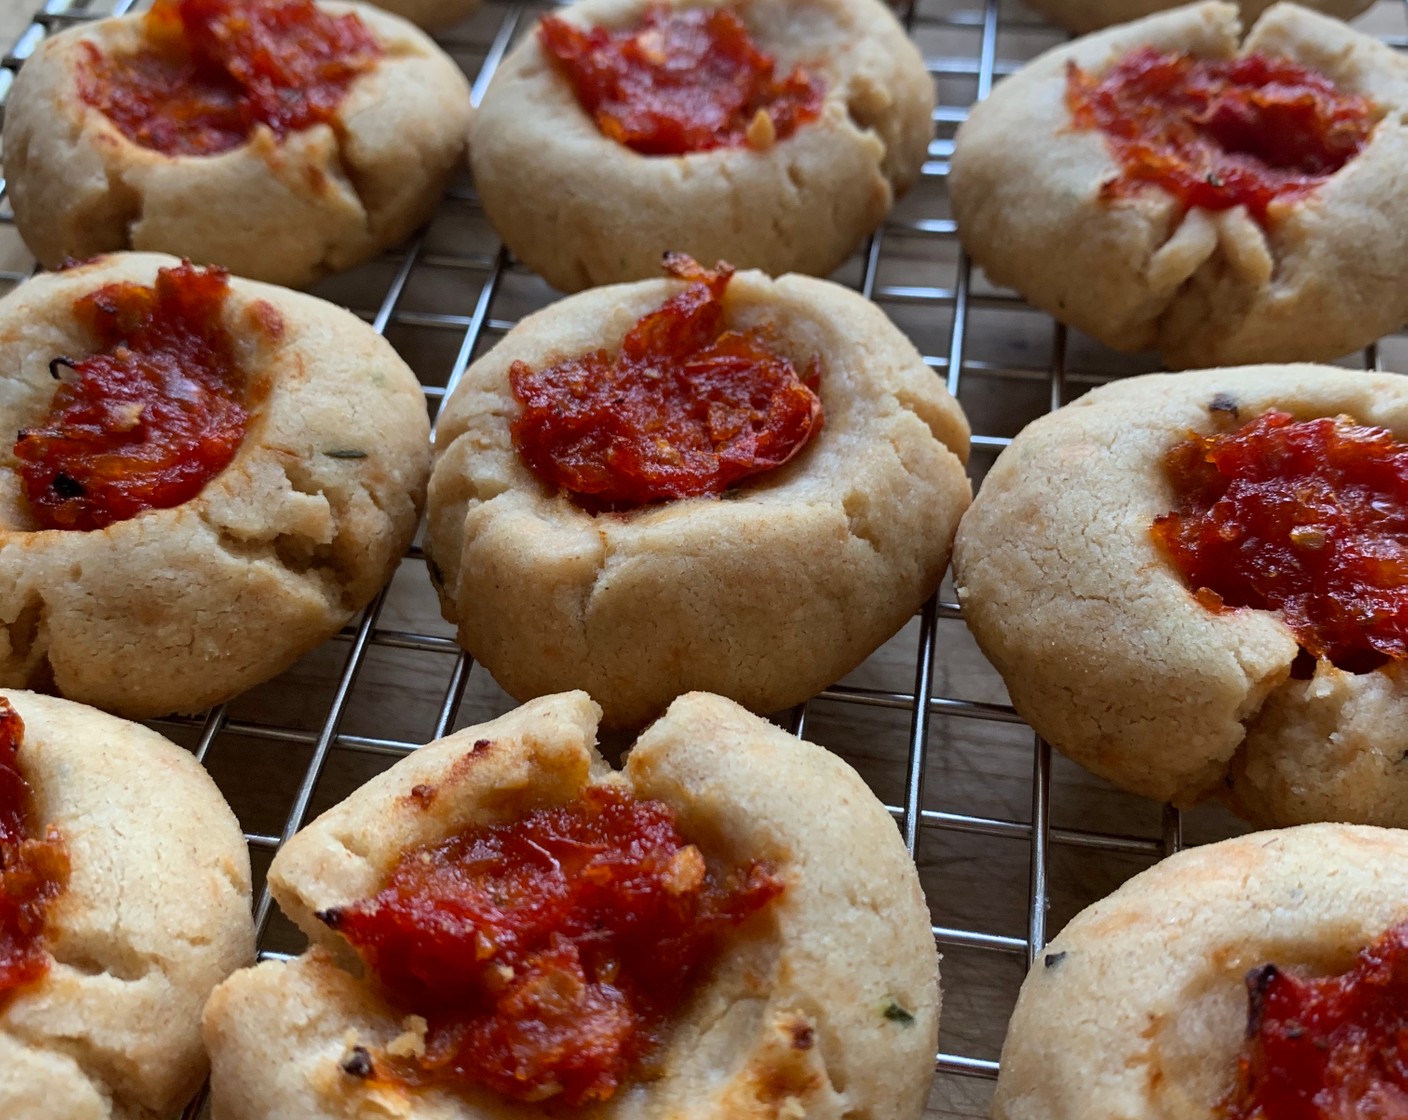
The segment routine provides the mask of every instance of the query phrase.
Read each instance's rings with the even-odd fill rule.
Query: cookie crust
[[[780,74],[799,64],[824,77],[827,87],[821,117],[763,151],[729,148],[678,156],[643,156],[602,135],[531,33],[504,61],[485,96],[471,130],[471,161],[480,198],[496,230],[517,257],[563,291],[657,276],[663,252],[684,252],[705,263],[724,258],[743,268],[825,275],[840,265],[919,175],[931,136],[935,91],[918,52],[889,10],[876,0],[671,0],[670,7],[731,7],[763,50],[776,58]],[[583,26],[624,27],[639,23],[650,0],[580,0],[559,15]]]
[[[1408,315],[1408,272],[1400,266],[1408,249],[1408,196],[1391,188],[1408,156],[1408,61],[1377,41],[1325,16],[1286,3],[1269,8],[1241,43],[1237,8],[1214,2],[1192,5],[1102,32],[1048,52],[999,85],[958,130],[949,188],[962,244],[995,283],[1016,288],[1029,302],[1118,350],[1157,349],[1170,368],[1338,358],[1401,326]],[[1119,172],[1099,130],[1075,130],[1065,99],[1067,63],[1097,76],[1130,50],[1145,46],[1221,59],[1252,51],[1290,59],[1328,75],[1341,89],[1367,96],[1385,112],[1363,150],[1307,197],[1273,204],[1266,231],[1241,207],[1219,212],[1182,208],[1169,193],[1153,186],[1111,201],[1100,200],[1101,186]]]
[[[1253,823],[1279,826],[1327,819],[1400,827],[1408,823],[1408,667],[1399,662],[1367,674],[1353,674],[1320,661],[1310,681],[1289,675],[1300,646],[1275,613],[1246,609],[1216,615],[1202,607],[1152,541],[1150,524],[1175,504],[1162,466],[1165,453],[1189,434],[1233,430],[1273,407],[1303,419],[1344,414],[1408,439],[1408,381],[1399,376],[1302,365],[1253,367],[1138,377],[1104,386],[1029,426],[999,458],[960,528],[954,551],[955,582],[968,626],[1003,677],[1018,711],[1059,750],[1095,773],[1135,793],[1188,806],[1216,792]]]
[[[76,75],[90,43],[104,53],[135,52],[142,42],[140,15],[106,19],[47,38],[25,64],[6,105],[4,136],[5,171],[17,227],[32,252],[48,267],[120,249],[165,251],[208,264],[219,264],[242,276],[297,287],[309,286],[328,272],[349,268],[400,241],[429,218],[451,173],[462,164],[470,111],[468,83],[457,67],[426,35],[397,17],[363,5],[330,2],[320,6],[333,13],[354,12],[385,46],[385,56],[353,83],[338,110],[336,128],[322,124],[293,133],[280,142],[261,125],[241,147],[209,157],[173,157],[135,144],[77,94]]]
[[[371,1114],[431,1120],[515,1117],[538,1111],[484,1091],[428,1089],[408,1098],[403,1091],[350,1077],[339,1066],[351,1045],[380,1049],[403,1032],[402,1022],[344,968],[347,946],[312,914],[375,893],[403,849],[575,798],[587,784],[616,783],[672,806],[685,833],[727,861],[770,860],[788,884],[781,897],[731,938],[728,950],[677,1023],[662,1055],[660,1079],[628,1085],[590,1115],[601,1119],[662,1116],[750,1118],[873,1116],[918,1118],[931,1077],[938,1016],[937,962],[918,878],[889,816],[852,769],[823,749],[801,742],[722,698],[697,693],[682,697],[641,737],[618,774],[593,749],[599,710],[583,692],[541,698],[501,718],[423,747],[318,819],[284,847],[269,872],[278,904],[313,938],[315,949],[290,964],[267,964],[238,973],[214,993],[206,1012],[205,1031],[213,1062],[212,1096],[216,1120],[252,1120],[272,1116],[352,1118]],[[884,1014],[893,1001],[911,1014],[908,1025]]]
[[[254,957],[248,852],[237,822],[213,782],[191,755],[154,732],[73,703],[29,693],[2,691],[26,724],[19,766],[34,791],[39,819],[58,826],[70,853],[70,883],[52,907],[44,941],[54,960],[45,978],[0,1009],[0,1114],[14,1120],[174,1120],[205,1077],[206,1061],[200,1038],[200,1011],[213,986]]]
[[[22,497],[11,446],[4,446],[5,470],[0,470],[0,686],[44,688],[134,719],[203,709],[273,676],[332,635],[384,585],[414,533],[429,467],[428,422],[420,385],[386,342],[349,313],[310,296],[232,278],[224,321],[237,340],[254,403],[245,439],[231,464],[190,501],[90,532],[36,529]],[[13,432],[45,415],[53,390],[49,359],[88,353],[92,344],[72,319],[73,302],[102,285],[124,280],[151,285],[159,269],[179,262],[156,254],[120,254],[33,279],[0,303],[0,429]],[[273,336],[262,328],[271,307],[281,326]]]
[[[657,280],[582,293],[527,318],[469,370],[441,415],[430,495],[428,541],[446,618],[457,623],[459,640],[518,700],[580,686],[601,702],[609,726],[641,726],[681,693],[699,688],[728,696],[759,712],[798,703],[840,678],[901,627],[939,583],[957,522],[971,495],[963,468],[970,433],[956,403],[903,335],[870,302],[834,284],[794,275],[774,281],[752,272],[734,275],[724,300],[729,327],[775,324],[771,341],[802,370],[819,354],[824,428],[789,464],[751,480],[732,497],[681,500],[624,514],[592,516],[537,480],[512,447],[509,423],[519,410],[508,386],[508,369],[518,359],[535,368],[603,346],[613,350],[637,319],[680,289],[678,281]]]
[[[1247,1021],[1246,972],[1266,962],[1304,969],[1314,976],[1340,973],[1351,967],[1358,951],[1408,914],[1408,838],[1400,831],[1337,825],[1312,825],[1270,833],[1258,833],[1182,852],[1147,870],[1077,916],[1044,951],[1024,982],[1006,1039],[993,1107],[993,1120],[1075,1120],[1096,1115],[1139,1119],[1209,1116],[1231,1087]]]

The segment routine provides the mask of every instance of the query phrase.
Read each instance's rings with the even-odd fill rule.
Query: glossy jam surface
[[[1217,1113],[1226,1120],[1394,1120],[1408,1115],[1408,922],[1389,929],[1377,942],[1361,951],[1354,967],[1344,975],[1305,980],[1267,963],[1248,975],[1249,1009],[1247,1036],[1238,1063],[1237,1084]]]
[[[427,1021],[423,1056],[373,1060],[390,1063],[394,1076],[413,1084],[455,1082],[483,1085],[520,1101],[560,1100],[571,1106],[606,1099],[646,1061],[729,932],[780,894],[783,885],[765,864],[719,869],[681,836],[670,810],[658,801],[638,801],[614,787],[592,787],[577,803],[534,812],[512,823],[472,830],[436,847],[407,852],[378,896],[320,916],[358,947],[391,1003]]]
[[[198,269],[187,263],[159,271],[154,287],[125,282],[106,285],[76,302],[75,317],[92,334],[96,352],[79,360],[56,357],[49,368],[60,381],[43,422],[20,432],[14,450],[28,507],[42,529],[95,530],[132,517],[146,510],[172,507],[195,497],[207,482],[227,466],[241,445],[247,421],[244,381],[221,316],[228,291],[228,275],[221,269]]]
[[[569,80],[580,103],[604,135],[640,153],[650,155],[677,155],[745,144],[759,149],[793,134],[798,127],[819,116],[825,89],[820,79],[799,67],[779,78],[774,59],[757,48],[741,20],[729,9],[672,9],[654,5],[638,27],[614,31],[599,27],[586,30],[555,16],[544,17],[539,26],[539,42]]]
[[[1290,61],[1255,54],[1231,60],[1209,60],[1143,48],[1126,55],[1098,80],[1070,63],[1067,74],[1066,101],[1078,128],[1102,130],[1123,174],[1101,188],[1105,198],[1121,197],[1149,184],[1164,188],[1185,206],[1217,211],[1244,204],[1256,220],[1266,223],[1268,208],[1275,199],[1299,197],[1316,188],[1357,154],[1366,143],[1380,114],[1369,99],[1339,90],[1326,76]]]
[[[689,285],[634,324],[616,355],[601,349],[538,371],[519,361],[510,368],[510,385],[523,411],[512,423],[513,441],[521,457],[543,482],[570,492],[585,509],[620,510],[671,499],[717,493],[789,461],[823,425],[823,409],[816,390],[821,370],[816,358],[801,377],[790,360],[771,347],[765,329],[726,330],[723,298],[733,270],[725,265],[709,272],[687,258],[671,257],[667,266],[673,275]]]
[[[1155,520],[1152,533],[1201,602],[1212,609],[1248,607],[1279,612],[1306,651],[1350,671],[1367,671],[1408,656],[1408,448],[1385,430],[1356,425],[1344,417],[1297,421],[1285,413],[1271,410],[1235,431],[1209,436],[1193,435],[1170,450],[1165,466],[1176,497],[1176,510]]]
[[[20,991],[42,979],[48,970],[50,959],[43,944],[47,912],[68,881],[69,864],[66,849],[55,828],[40,828],[31,790],[18,766],[24,731],[23,721],[8,701],[0,697],[0,1009]]]
[[[354,79],[366,71],[384,51],[379,42],[355,14],[329,15],[309,0],[158,0],[143,20],[144,47],[135,54],[108,56],[89,43],[79,78],[80,97],[108,117],[125,136],[141,146],[172,156],[204,156],[223,152],[245,143],[256,125],[266,125],[277,138],[331,119]]]

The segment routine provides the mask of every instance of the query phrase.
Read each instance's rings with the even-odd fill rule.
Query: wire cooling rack
[[[1120,793],[1053,756],[1012,711],[1000,681],[973,646],[948,583],[902,632],[841,683],[779,718],[790,729],[835,750],[858,768],[892,812],[920,869],[943,962],[944,1013],[929,1117],[986,1116],[1002,1038],[1021,977],[1052,931],[1135,872],[1183,845],[1226,836],[1242,827],[1215,808],[1183,814]],[[155,722],[205,763],[240,816],[255,861],[261,955],[297,953],[302,939],[271,905],[261,879],[273,852],[308,820],[419,744],[514,706],[459,648],[438,613],[419,547],[413,547],[389,586],[348,629],[279,678],[197,718]],[[908,333],[972,420],[974,482],[1025,424],[1105,380],[1158,368],[1151,355],[1114,355],[985,282],[958,248],[945,183],[954,130],[997,80],[1066,36],[1005,0],[909,0],[899,11],[919,44],[939,93],[935,138],[919,184],[836,278],[874,300]],[[351,308],[388,337],[421,378],[432,417],[471,361],[554,293],[502,251],[466,180],[452,188],[432,223],[403,248],[321,285],[317,293]],[[481,12],[440,41],[471,78],[476,105],[511,43],[533,25],[540,5],[488,0]],[[0,109],[17,70],[45,36],[82,21],[129,10],[132,0],[48,0],[30,20],[28,0],[0,0],[0,25],[19,38],[0,64]],[[14,232],[8,204],[0,200],[0,291],[23,281],[35,267]],[[1408,368],[1408,340],[1396,334],[1354,358],[1370,367]],[[1401,9],[1384,2],[1362,22],[1397,48],[1406,48]]]

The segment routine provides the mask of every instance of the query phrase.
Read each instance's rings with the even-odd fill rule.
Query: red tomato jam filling
[[[1226,1120],[1386,1120],[1408,1115],[1408,922],[1389,929],[1377,942],[1361,951],[1353,969],[1340,976],[1303,980],[1268,963],[1248,974],[1249,1012],[1247,1035],[1238,1063],[1237,1084],[1218,1109]]]
[[[725,264],[707,271],[687,257],[671,256],[665,265],[672,276],[689,282],[686,288],[634,324],[615,357],[603,349],[538,371],[519,361],[510,368],[511,391],[523,409],[510,428],[519,455],[543,482],[569,491],[586,509],[627,509],[658,501],[720,493],[745,479],[789,462],[823,425],[823,409],[816,392],[821,366],[815,357],[801,378],[790,360],[770,349],[765,329],[725,330],[723,296],[734,270]]]
[[[1247,607],[1278,612],[1307,652],[1349,671],[1364,672],[1408,656],[1408,449],[1384,429],[1357,426],[1344,417],[1297,422],[1287,413],[1270,411],[1234,432],[1210,436],[1192,435],[1169,451],[1165,466],[1176,497],[1177,510],[1154,520],[1153,538],[1171,559],[1201,603],[1213,610]]]
[[[1369,99],[1341,91],[1325,76],[1289,60],[1255,54],[1231,60],[1207,60],[1143,47],[1126,55],[1098,80],[1071,63],[1067,71],[1066,101],[1078,129],[1101,129],[1123,173],[1102,187],[1102,198],[1119,198],[1150,184],[1164,188],[1185,206],[1217,211],[1243,205],[1262,224],[1274,199],[1299,197],[1314,189],[1353,158],[1365,145],[1381,113]]]
[[[170,508],[195,497],[207,482],[227,466],[240,446],[247,422],[243,380],[221,316],[228,290],[228,274],[220,269],[201,269],[185,264],[159,270],[154,288],[128,282],[108,284],[75,302],[75,317],[93,335],[99,352],[78,360],[55,358],[49,368],[61,380],[42,423],[20,432],[14,450],[28,507],[42,529],[96,530],[151,509]]]
[[[158,0],[143,19],[144,47],[134,54],[109,56],[90,43],[78,80],[81,99],[104,114],[132,142],[171,156],[206,156],[243,145],[257,124],[267,126],[277,138],[331,120],[352,82],[383,54],[383,47],[355,14],[334,16],[321,11],[311,0]]]
[[[69,865],[67,851],[55,827],[39,830],[32,793],[19,769],[18,756],[24,731],[23,721],[7,700],[0,698],[0,1009],[21,990],[41,980],[48,971],[50,959],[42,946],[48,908],[68,883]]]
[[[532,813],[512,823],[473,829],[437,846],[406,852],[378,896],[319,916],[359,949],[392,1005],[427,1020],[423,1055],[374,1059],[409,1084],[471,1083],[522,1101],[558,1099],[572,1106],[607,1099],[648,1060],[728,933],[777,897],[784,885],[763,862],[726,870],[713,865],[680,835],[670,808],[657,801],[638,801],[615,787],[593,787],[576,803]],[[348,1071],[370,1077],[370,1060]]]
[[[774,58],[758,49],[741,20],[729,9],[674,10],[658,4],[648,9],[639,27],[614,31],[599,27],[586,30],[555,16],[544,17],[538,31],[540,43],[570,81],[579,102],[604,135],[644,155],[674,155],[745,145],[764,149],[820,115],[824,90],[821,80],[798,67],[779,79]]]

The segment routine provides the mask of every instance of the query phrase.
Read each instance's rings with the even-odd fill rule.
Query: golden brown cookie
[[[264,124],[256,125],[245,142],[215,154],[171,155],[133,141],[81,93],[97,55],[119,58],[137,53],[145,43],[143,15],[96,21],[47,38],[25,64],[6,105],[4,143],[6,179],[17,227],[29,247],[46,267],[120,249],[161,251],[228,268],[241,276],[304,287],[329,272],[349,268],[398,242],[429,218],[451,173],[461,166],[470,112],[468,83],[457,67],[427,36],[395,16],[355,4],[327,3],[328,14],[355,13],[385,52],[351,82],[331,122],[293,130],[281,139]]]
[[[202,709],[271,677],[336,632],[386,582],[414,532],[428,469],[428,424],[420,385],[386,342],[348,312],[306,295],[232,278],[217,324],[233,348],[250,420],[232,461],[193,497],[171,508],[156,508],[94,530],[42,528],[23,486],[14,445],[6,444],[0,479],[0,684],[36,686],[134,718]],[[47,417],[64,366],[94,352],[94,336],[74,317],[79,301],[112,283],[152,286],[160,271],[180,262],[156,254],[117,254],[66,271],[37,277],[0,302],[0,428],[9,433],[38,426]]]
[[[0,1113],[10,1120],[175,1120],[200,1085],[208,1065],[200,1040],[200,1012],[213,986],[254,957],[249,858],[238,824],[213,782],[191,755],[150,730],[76,704],[24,692],[1,692],[25,725],[16,755],[19,771],[33,792],[37,830],[54,829],[68,856],[68,882],[49,909],[41,942],[49,960],[46,974],[0,1003]]]
[[[775,274],[797,271],[826,276],[885,218],[894,198],[917,180],[931,136],[935,91],[918,52],[887,7],[876,0],[691,0],[665,5],[669,9],[729,8],[739,16],[760,50],[775,57],[778,77],[800,65],[825,82],[821,116],[782,140],[673,155],[641,155],[603,134],[544,51],[536,33],[526,37],[497,71],[471,128],[471,154],[476,186],[488,216],[514,255],[563,291],[656,276],[663,252],[676,250],[708,263],[720,259]],[[628,28],[645,18],[648,0],[584,0],[563,10],[561,17],[580,27]]]
[[[1331,819],[1394,826],[1408,825],[1408,669],[1389,658],[1368,672],[1301,652],[1304,642],[1276,611],[1220,608],[1189,585],[1150,531],[1177,503],[1164,460],[1188,436],[1235,432],[1274,408],[1300,420],[1343,417],[1408,438],[1408,383],[1402,377],[1311,366],[1265,366],[1133,378],[1102,387],[1027,427],[998,459],[960,528],[954,551],[955,579],[965,618],[984,652],[1002,674],[1017,710],[1060,751],[1131,792],[1186,805],[1218,792],[1248,820],[1272,826]]]
[[[1111,29],[1048,52],[1005,81],[973,112],[958,133],[949,184],[961,242],[994,282],[1015,288],[1034,305],[1119,350],[1157,349],[1172,368],[1337,358],[1400,326],[1408,316],[1408,198],[1392,187],[1408,154],[1408,61],[1380,42],[1329,18],[1290,4],[1274,5],[1243,38],[1235,6],[1203,2]],[[1315,187],[1273,199],[1262,221],[1244,205],[1207,209],[1193,194],[1188,205],[1160,184],[1124,180],[1112,147],[1098,127],[1081,127],[1068,96],[1080,75],[1097,82],[1129,53],[1146,48],[1219,61],[1253,53],[1294,62],[1324,75],[1342,95],[1368,99],[1371,130],[1362,148]],[[1269,117],[1259,127],[1289,149],[1302,142]],[[1301,166],[1271,143],[1272,165]],[[1225,183],[1211,170],[1203,177],[1220,190]],[[1239,150],[1230,135],[1219,141],[1227,152]]]
[[[781,894],[730,935],[725,949],[666,1037],[649,1080],[628,1083],[589,1113],[598,1117],[920,1116],[931,1076],[939,1007],[936,964],[927,911],[914,870],[889,816],[855,773],[834,755],[794,738],[721,698],[696,693],[682,698],[639,739],[621,772],[612,771],[593,748],[600,709],[582,692],[542,698],[488,724],[469,728],[415,752],[307,827],[282,850],[270,871],[270,883],[282,908],[312,936],[316,947],[291,963],[269,963],[236,974],[214,994],[206,1010],[206,1040],[213,1059],[212,1098],[216,1120],[286,1116],[342,1118],[379,1114],[437,1120],[520,1116],[538,1110],[483,1089],[428,1086],[412,1095],[375,1071],[397,1039],[427,1028],[390,1009],[373,988],[346,970],[348,945],[319,918],[375,893],[406,850],[438,843],[470,827],[513,820],[532,810],[573,802],[588,789],[611,788],[668,804],[682,831],[708,853],[733,865],[764,859],[784,884]]]
[[[1336,976],[1352,968],[1357,954],[1408,916],[1408,834],[1394,830],[1336,825],[1311,825],[1274,832],[1258,833],[1182,852],[1145,871],[1077,916],[1042,952],[1023,985],[1003,1049],[993,1120],[1083,1120],[1096,1115],[1139,1119],[1225,1115],[1220,1106],[1238,1079],[1238,1057],[1249,1025],[1249,973],[1269,963],[1298,977]]]
[[[793,459],[717,497],[684,498],[620,513],[593,514],[530,471],[513,445],[509,423],[520,412],[508,379],[514,361],[536,369],[602,348],[615,351],[636,321],[682,289],[679,281],[658,280],[581,293],[527,318],[469,370],[441,414],[429,501],[428,546],[446,617],[458,625],[459,640],[518,700],[580,686],[601,702],[609,726],[640,726],[686,690],[713,690],[762,713],[800,702],[840,678],[901,627],[939,583],[957,520],[969,501],[967,423],[956,403],[906,339],[874,305],[836,284],[792,275],[775,280],[753,272],[735,275],[723,296],[725,326],[760,329],[802,371],[818,360],[824,425]]]

